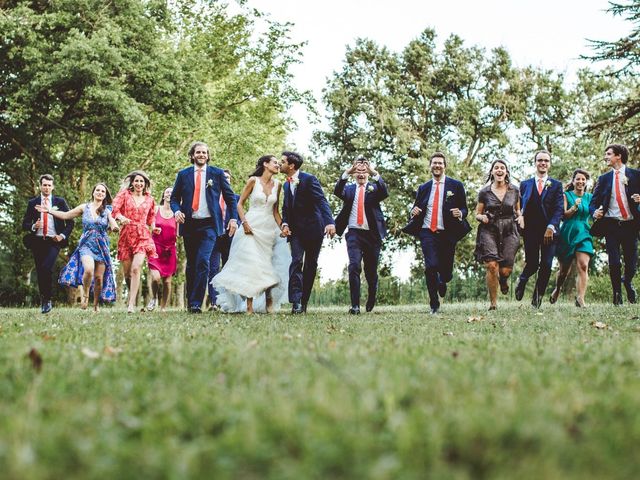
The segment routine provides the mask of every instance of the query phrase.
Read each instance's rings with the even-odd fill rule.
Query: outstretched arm
[[[50,214],[56,218],[64,220],[70,220],[81,215],[86,205],[83,203],[71,210],[65,211],[59,210],[55,210],[50,207],[45,207],[41,205],[35,205],[36,210],[42,213],[46,213]]]

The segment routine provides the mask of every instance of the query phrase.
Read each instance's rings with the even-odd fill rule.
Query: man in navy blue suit
[[[207,287],[209,296],[210,310],[217,310],[216,302],[218,293],[216,289],[211,284],[212,279],[221,269],[226,263],[228,259],[232,238],[226,228],[228,226],[232,216],[231,210],[226,207],[226,203],[221,193],[219,202],[224,218],[224,222],[225,230],[223,234],[218,237],[211,255],[209,269],[208,282]],[[231,183],[231,172],[227,169],[223,170],[226,179],[229,184]],[[236,202],[238,201],[239,195],[235,194]]]
[[[431,156],[430,165],[432,179],[418,187],[415,203],[410,213],[411,219],[403,231],[417,237],[420,241],[425,263],[425,277],[430,300],[430,307],[432,315],[438,313],[440,306],[439,296],[446,296],[447,284],[452,278],[454,257],[456,244],[472,229],[466,219],[468,212],[465,189],[461,181],[445,176],[446,158],[442,152],[436,152]]]
[[[292,262],[290,266],[288,292],[293,314],[298,314],[306,312],[317,270],[317,262],[323,239],[325,235],[333,237],[336,231],[333,217],[330,208],[318,179],[312,175],[299,170],[304,160],[298,153],[286,151],[282,153],[281,172],[288,177],[284,187],[284,199],[282,211],[282,235],[288,237],[291,248]]]
[[[54,187],[54,179],[52,175],[45,174],[40,176],[39,181],[40,195],[29,200],[22,224],[22,229],[28,232],[23,239],[24,245],[31,250],[34,258],[41,301],[41,313],[47,313],[51,311],[52,281],[53,268],[60,249],[66,246],[74,224],[73,220],[61,220],[54,217],[50,214],[41,213],[36,210],[36,205],[51,206],[52,210],[69,211],[67,203],[63,198],[52,195]]]
[[[193,313],[202,313],[201,307],[206,289],[211,254],[217,239],[224,231],[223,218],[219,200],[221,194],[232,216],[226,227],[231,237],[237,229],[236,197],[222,169],[207,165],[210,159],[208,146],[202,142],[194,142],[189,151],[189,156],[193,165],[182,170],[178,174],[174,185],[170,203],[183,237],[186,255],[186,291],[188,299],[188,312]]]
[[[620,144],[611,144],[605,148],[604,160],[611,170],[598,178],[589,207],[591,214],[596,221],[591,228],[592,235],[605,237],[606,247],[608,258],[609,272],[613,293],[613,305],[622,305],[621,284],[625,286],[629,303],[636,303],[636,292],[632,284],[636,269],[638,256],[637,249],[640,226],[640,214],[638,207],[640,200],[640,171],[630,168],[626,166],[629,154],[627,147]],[[624,278],[621,274],[621,263],[620,252],[621,248],[624,256],[625,270]]]
[[[537,272],[537,279],[531,302],[534,308],[540,308],[550,277],[553,259],[555,255],[560,222],[564,212],[563,187],[560,181],[549,177],[548,173],[551,165],[551,154],[545,150],[539,150],[534,156],[534,161],[536,172],[534,177],[524,180],[520,185],[520,195],[521,215],[517,218],[517,222],[523,233],[525,253],[525,267],[518,279],[515,291],[516,300],[522,300],[528,279]]]
[[[348,271],[351,302],[349,314],[360,314],[360,276],[363,263],[365,276],[368,286],[368,296],[366,304],[366,312],[372,311],[376,302],[378,279],[377,269],[382,242],[387,232],[384,218],[380,204],[388,195],[387,186],[378,173],[371,166],[368,160],[363,157],[358,157],[352,166],[344,172],[336,184],[333,193],[344,202],[341,210],[336,219],[336,233],[341,236],[348,225],[348,231],[345,237],[346,241],[349,260]],[[347,185],[347,181],[353,175],[357,183]],[[373,182],[369,182],[370,174]]]

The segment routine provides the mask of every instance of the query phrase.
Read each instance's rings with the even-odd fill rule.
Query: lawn
[[[427,306],[379,307],[373,314],[346,316],[346,308],[313,309],[306,316],[205,314],[192,317],[180,312],[132,314],[110,308],[95,314],[60,308],[43,317],[36,309],[0,311],[0,475],[5,479],[130,478],[270,478],[279,479],[370,478],[374,479],[473,478],[535,479],[636,478],[640,476],[640,324],[638,306],[595,305],[581,310],[563,302],[536,312],[524,303],[501,303],[497,312],[487,312],[485,304],[444,304],[441,315],[426,315]]]

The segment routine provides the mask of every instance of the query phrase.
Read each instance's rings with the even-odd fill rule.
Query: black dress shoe
[[[202,314],[202,312],[201,308],[197,306],[192,306],[194,307],[189,307],[189,310],[188,310],[190,314]]]
[[[291,313],[294,314],[300,314],[304,313],[303,307],[301,303],[293,303]]]
[[[359,315],[360,313],[360,307],[358,306],[353,306],[349,309],[348,313],[352,315]]]
[[[441,298],[445,297],[447,290],[447,284],[444,282],[439,282],[438,285],[438,293]]]
[[[620,291],[614,291],[613,296],[613,305],[615,306],[619,306],[623,305],[622,295]]]
[[[499,276],[499,281],[500,289],[501,293],[505,295],[509,292],[508,277],[500,276]]]
[[[635,289],[632,284],[630,284],[624,283],[624,284],[626,291],[628,300],[630,304],[635,304],[637,301],[637,293]]]
[[[366,312],[371,312],[373,309],[375,305],[375,300],[373,300],[373,301],[369,299],[366,304]]]
[[[535,309],[539,309],[541,305],[542,301],[542,296],[538,291],[537,289],[534,289],[534,293],[533,295],[531,304]]]
[[[437,314],[439,311],[439,307],[431,307],[430,312],[430,314]]]
[[[515,292],[515,299],[519,301],[521,301],[524,295],[527,280],[524,280],[519,277],[516,285]]]
[[[52,305],[51,301],[46,301],[48,302],[43,302],[41,306],[41,313],[45,314],[50,312],[52,309]]]

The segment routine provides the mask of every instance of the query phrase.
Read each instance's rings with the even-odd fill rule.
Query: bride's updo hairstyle
[[[277,158],[273,155],[265,155],[261,157],[257,161],[256,165],[256,169],[248,176],[251,177],[258,177],[262,175],[265,169],[264,164],[270,162],[273,158]]]

